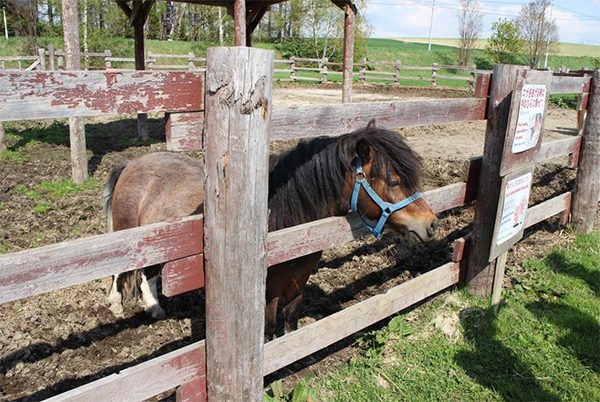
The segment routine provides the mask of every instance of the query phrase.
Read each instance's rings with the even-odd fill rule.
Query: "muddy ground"
[[[0,400],[40,400],[204,338],[203,293],[199,291],[161,300],[168,317],[159,321],[148,318],[134,302],[126,306],[125,319],[116,319],[107,308],[106,295],[111,280],[104,279],[0,306]],[[101,188],[112,166],[121,160],[165,149],[162,116],[150,119],[151,142],[144,144],[137,139],[135,120],[88,119],[86,128],[88,153],[93,180],[80,191],[60,193],[48,185],[68,178],[70,174],[68,126],[64,121],[7,124],[9,152],[0,160],[0,252],[5,253],[103,233]],[[304,325],[385,290],[448,261],[452,241],[468,232],[474,209],[468,206],[441,214],[437,240],[424,244],[408,244],[397,235],[388,234],[378,241],[368,237],[326,251],[307,288],[300,325]],[[462,123],[398,130],[423,157],[426,170],[425,190],[465,180],[469,157],[482,154],[486,122]],[[510,253],[508,263],[517,272],[523,258],[539,257],[553,246],[567,243],[572,237],[554,218],[527,230],[524,240]],[[287,377],[290,384],[299,375],[322,372],[332,365],[346,361],[357,352],[350,339],[271,376],[267,380]],[[561,160],[539,166],[536,170],[532,204],[549,198],[572,187],[576,170],[562,167]],[[466,97],[469,93],[455,90],[378,87],[356,88],[354,102],[413,98]],[[276,87],[273,101],[277,106],[338,102],[342,95],[338,86],[292,87]],[[547,117],[544,142],[575,135],[575,111],[550,106]],[[274,153],[291,145],[287,144],[273,144]]]

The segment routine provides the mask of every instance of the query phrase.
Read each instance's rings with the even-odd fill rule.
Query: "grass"
[[[19,152],[11,150],[7,150],[3,151],[0,151],[0,162],[13,162],[18,164],[22,164],[31,158],[31,155],[27,154],[23,154]]]
[[[56,182],[42,182],[40,185],[40,190],[44,192],[54,199],[57,199],[76,192],[83,191],[90,189],[99,188],[99,183],[94,177],[90,177],[86,182],[80,185],[74,183],[72,179],[66,179],[60,180]]]
[[[16,185],[13,190],[16,193],[27,197],[36,202],[33,208],[33,212],[40,215],[46,214],[52,210],[57,210],[58,206],[54,203],[59,199],[74,193],[80,192],[93,189],[100,189],[101,183],[92,176],[87,181],[80,185],[74,183],[72,179],[64,179],[54,182],[42,182],[39,186],[34,189],[28,189],[25,185],[21,184]],[[4,205],[0,205],[1,210]]]
[[[559,41],[558,46],[557,54],[564,56],[585,57],[585,56],[600,57],[600,46],[589,45],[560,42]],[[457,38],[432,38],[432,45],[441,45],[454,47],[458,47],[459,41]],[[398,41],[427,44],[428,42],[428,38],[397,38]],[[487,39],[480,39],[476,41],[476,46],[480,49],[484,49],[488,41]]]
[[[567,249],[555,249],[543,260],[526,262],[520,268],[508,267],[508,274],[516,285],[506,291],[498,316],[494,315],[486,300],[471,298],[459,289],[420,307],[408,314],[394,317],[383,329],[366,334],[359,342],[364,354],[327,375],[306,379],[297,387],[306,388],[316,395],[316,400],[346,401],[351,400],[394,401],[402,400],[419,401],[443,400],[479,401],[502,400],[564,400],[583,401],[600,400],[600,343],[597,338],[600,333],[600,232],[581,236]]]

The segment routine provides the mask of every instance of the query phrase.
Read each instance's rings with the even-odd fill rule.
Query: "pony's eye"
[[[391,187],[397,187],[401,185],[401,182],[398,180],[392,180],[388,182],[388,185]]]

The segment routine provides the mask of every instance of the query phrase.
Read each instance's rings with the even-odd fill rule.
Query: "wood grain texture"
[[[71,169],[73,182],[80,185],[88,179],[88,166],[85,131],[85,121],[83,117],[69,117],[70,143]]]
[[[79,47],[79,36],[78,9],[76,0],[67,0],[62,3],[63,19],[64,49],[66,57],[66,68],[69,70],[81,70],[81,65]],[[86,149],[85,124],[83,119],[69,116],[70,142],[71,165],[72,177],[73,181],[77,184],[83,184],[87,178],[88,172],[88,166]],[[29,98],[30,94],[20,86],[12,88],[13,95]],[[29,119],[34,118],[37,111],[35,108],[27,111],[32,115],[25,117]],[[3,106],[9,106],[10,100],[3,97],[5,101]],[[8,120],[1,117],[0,120]]]
[[[265,360],[264,375],[269,374],[342,339],[426,298],[451,286],[458,282],[460,274],[459,263],[450,262],[387,291],[301,328],[280,338],[265,344]]]
[[[101,402],[144,400],[183,384],[187,384],[194,380],[199,381],[205,380],[205,344],[203,340],[132,367],[123,370],[118,373],[112,374],[77,388],[58,395],[46,400],[51,402],[66,401],[80,402],[78,401]],[[197,401],[202,399],[187,399]]]
[[[459,99],[422,100],[413,100],[390,102],[353,103],[339,104],[315,105],[293,107],[275,108],[273,112],[271,135],[271,140],[283,140],[313,137],[324,135],[340,135],[357,129],[364,128],[371,119],[375,118],[379,126],[392,129],[402,127],[436,124],[485,119],[486,98],[461,98]]]
[[[541,163],[549,160],[574,154],[579,152],[579,150],[582,138],[578,136],[575,137],[562,139],[541,144],[540,150],[536,158],[535,163]]]
[[[564,211],[569,209],[571,201],[572,192],[567,192],[531,207],[528,208],[526,214],[523,226],[526,228]]]
[[[552,80],[550,93],[555,94],[565,94],[587,92],[585,89],[587,85],[589,85],[590,80],[589,76],[576,77],[572,76],[561,76],[553,75]]]
[[[354,49],[355,6],[351,3],[345,5],[343,9],[344,13],[344,35],[343,58],[343,75],[342,98],[343,103],[352,103],[353,87],[353,71]]]
[[[195,255],[166,263],[161,271],[162,287],[162,294],[169,297],[204,287],[205,283],[204,268],[204,254]]]
[[[205,163],[207,172],[204,209],[205,225],[205,242],[207,379],[209,399],[233,401],[262,400],[263,386],[262,369],[264,333],[264,323],[268,205],[268,137],[272,88],[273,52],[243,47],[229,48],[208,48],[206,70]]]
[[[507,258],[508,251],[504,251],[504,252],[500,254],[495,262],[494,279],[491,297],[491,302],[493,309],[494,313],[497,314],[501,298],[502,291],[505,273],[506,262]]]
[[[201,253],[203,248],[203,231],[202,216],[195,216],[168,222],[155,224],[76,240],[0,256],[0,303],[11,301],[105,277],[112,275]]]
[[[190,113],[168,113],[165,128],[167,150],[173,151],[203,150],[203,132],[204,112],[192,112]]]
[[[490,86],[491,78],[491,74],[478,74],[475,85],[474,94],[475,97],[488,97],[489,95]]]
[[[524,70],[517,66],[505,65],[495,65],[493,70],[489,101],[488,116],[483,156],[473,229],[468,256],[468,263],[466,273],[466,278],[469,293],[481,296],[487,296],[491,294],[493,279],[493,270],[488,261],[495,220],[495,212],[498,206],[501,183],[499,172],[508,125],[513,92],[516,86],[518,74],[522,74]]]
[[[7,149],[6,141],[5,130],[4,125],[2,121],[0,121],[0,152],[2,151],[6,151]]]
[[[600,195],[600,70],[595,70],[593,74],[588,107],[587,117],[585,121],[579,159],[579,167],[573,196],[572,219],[578,233],[589,233],[593,228],[595,217],[598,207],[598,199]]]
[[[55,71],[51,72],[0,72],[0,97],[4,100],[0,105],[0,121],[86,116],[134,114],[139,112],[182,111],[190,112],[202,110],[203,96],[203,74],[194,72],[120,71],[116,72],[84,71]]]

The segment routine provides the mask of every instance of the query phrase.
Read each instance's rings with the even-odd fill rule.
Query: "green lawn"
[[[526,261],[519,268],[509,267],[507,273],[515,285],[504,292],[504,299],[497,317],[492,313],[487,301],[468,297],[462,289],[454,290],[406,314],[395,317],[381,330],[365,334],[358,343],[363,351],[362,355],[327,375],[305,379],[294,389],[298,395],[301,391],[317,400],[346,401],[415,401],[454,400],[467,401],[524,400],[549,401],[553,400],[600,401],[600,236],[599,232],[581,236],[567,249],[556,249],[542,261]]]
[[[600,57],[600,46],[578,44],[559,42],[558,45],[558,50],[557,54],[563,56],[586,57],[584,56]],[[449,46],[457,48],[459,40],[455,38],[432,38],[432,44]],[[409,43],[428,43],[428,38],[397,38],[397,40]],[[477,47],[481,49],[485,48],[488,39],[480,39],[476,41]]]

